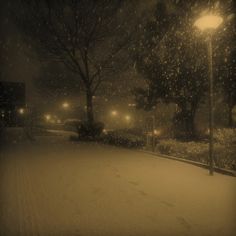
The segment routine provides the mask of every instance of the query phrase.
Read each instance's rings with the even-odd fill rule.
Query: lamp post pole
[[[208,60],[208,68],[209,86],[209,171],[210,175],[213,175],[214,170],[213,165],[213,127],[214,123],[213,110],[213,88],[213,72],[212,53],[212,37],[210,34],[207,39]]]
[[[155,115],[153,115],[152,118],[152,152],[155,152]]]
[[[197,27],[202,31],[206,31],[206,29],[208,33],[207,40],[208,62],[208,67],[209,87],[209,175],[213,175],[214,170],[213,163],[213,121],[214,123],[213,116],[213,73],[212,52],[212,34],[219,26],[223,21],[223,18],[217,15],[211,14],[209,14],[201,17],[195,21],[194,25]]]

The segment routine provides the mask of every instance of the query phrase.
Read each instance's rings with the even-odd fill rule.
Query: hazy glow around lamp
[[[125,118],[126,121],[130,121],[131,117],[128,115],[126,115]]]
[[[220,16],[214,15],[205,15],[207,16],[203,16],[196,20],[194,24],[197,27],[201,30],[204,31],[202,30],[211,29],[216,29],[223,21],[223,20]]]
[[[23,115],[25,111],[23,108],[21,108],[18,110],[19,114]]]
[[[68,108],[69,107],[69,103],[65,102],[62,104],[63,109],[64,108]]]
[[[116,116],[118,114],[116,110],[113,110],[111,113],[112,116]]]
[[[45,118],[48,122],[51,118],[51,115],[47,114],[46,113]]]

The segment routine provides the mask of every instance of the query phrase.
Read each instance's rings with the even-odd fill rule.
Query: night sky
[[[24,36],[14,23],[12,16],[12,11],[15,11],[16,5],[13,1],[1,1],[1,21],[0,25],[1,35],[0,47],[1,55],[1,80],[6,81],[20,81],[26,83],[26,93],[28,103],[38,105],[44,103],[48,105],[48,100],[45,102],[45,95],[49,97],[53,104],[57,101],[62,101],[69,98],[73,100],[82,99],[77,97],[81,97],[80,84],[77,79],[60,64],[50,61],[41,61],[38,57],[33,47],[25,40]],[[116,103],[118,99],[121,103],[119,95],[127,97],[134,86],[140,83],[138,76],[133,66],[130,66],[119,73],[114,75],[111,81],[107,82],[102,93],[104,95],[111,98],[114,103]],[[141,15],[144,10],[152,8],[155,1],[148,1],[144,3],[143,1],[135,1],[136,5],[134,7]],[[70,81],[66,84],[64,80],[69,78]]]

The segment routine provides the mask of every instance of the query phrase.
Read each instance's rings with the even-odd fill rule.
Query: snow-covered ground
[[[65,135],[39,137],[35,143],[17,141],[1,150],[0,175],[1,194],[0,199],[0,217],[1,222],[0,235],[7,236],[47,235],[64,236],[91,236],[95,235],[120,236],[124,235],[147,236],[157,235],[164,236],[192,235],[205,236],[224,236],[235,235],[236,229],[236,178],[217,174],[212,177],[208,175],[207,170],[180,162],[152,156],[147,154],[91,143],[72,144]]]

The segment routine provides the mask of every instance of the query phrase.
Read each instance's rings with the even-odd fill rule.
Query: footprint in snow
[[[187,229],[190,230],[191,229],[191,225],[182,217],[176,217],[177,221],[183,226]]]

